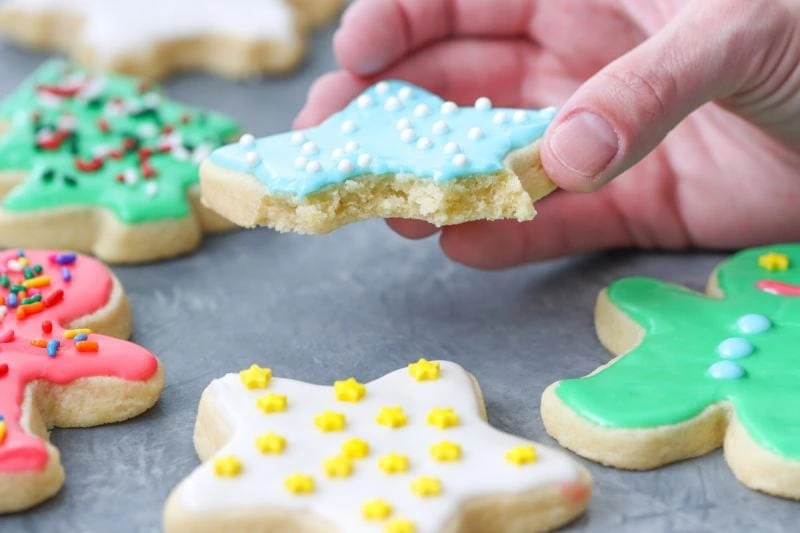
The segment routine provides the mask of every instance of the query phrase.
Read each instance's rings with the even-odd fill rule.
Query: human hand
[[[501,268],[573,253],[632,246],[667,249],[698,247],[724,249],[800,239],[800,0],[398,0],[359,0],[348,10],[333,43],[343,70],[323,77],[313,86],[306,106],[297,119],[298,128],[310,126],[336,111],[377,78],[404,78],[458,103],[471,103],[479,96],[489,96],[498,106],[521,107],[562,106],[542,142],[542,161],[549,176],[563,189],[537,203],[539,215],[534,222],[483,221],[443,228],[440,245],[451,259],[479,268]],[[396,220],[389,223],[400,234],[410,238],[426,238],[439,230],[420,221]]]

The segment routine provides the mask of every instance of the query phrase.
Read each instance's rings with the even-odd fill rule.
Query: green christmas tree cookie
[[[800,500],[800,320],[800,245],[794,244],[744,251],[721,265],[711,279],[707,296],[652,279],[632,278],[619,281],[600,294],[596,311],[596,325],[601,342],[618,357],[586,378],[561,381],[549,387],[542,397],[542,413],[547,431],[564,446],[585,457],[617,468],[648,469],[706,453],[724,444],[725,457],[737,478],[749,487],[776,495]]]
[[[107,261],[138,262],[173,256],[196,248],[204,232],[229,228],[229,224],[199,205],[199,163],[217,147],[229,141],[240,129],[234,121],[222,115],[193,109],[164,98],[158,89],[143,81],[128,77],[94,74],[60,61],[48,61],[0,106],[0,191],[4,194],[0,208],[0,246],[65,248],[94,253]]]

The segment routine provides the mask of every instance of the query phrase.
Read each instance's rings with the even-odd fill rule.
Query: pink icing
[[[100,263],[88,257],[78,256],[76,262],[67,266],[73,279],[69,282],[62,281],[61,266],[50,263],[49,258],[55,251],[24,251],[31,265],[40,264],[51,279],[50,285],[39,289],[43,298],[59,289],[64,291],[64,299],[40,313],[19,320],[11,307],[0,323],[0,331],[14,330],[14,340],[0,344],[0,364],[8,364],[8,373],[0,377],[0,414],[5,418],[6,436],[0,444],[0,472],[18,472],[43,469],[48,461],[48,455],[43,439],[25,432],[21,425],[22,405],[26,385],[36,380],[42,380],[57,384],[68,384],[82,377],[109,376],[131,381],[145,381],[157,372],[158,360],[143,348],[127,341],[95,334],[90,335],[89,340],[99,343],[99,352],[78,352],[73,341],[64,338],[63,331],[72,321],[102,308],[108,303],[113,286],[112,278],[108,270]],[[30,345],[33,339],[59,339],[61,344],[56,356],[49,357],[46,349]],[[7,251],[0,254],[1,269],[14,280],[22,280],[22,275],[6,268],[9,260],[17,257],[17,252]],[[42,323],[47,320],[52,321],[51,334],[43,334]],[[8,296],[8,289],[0,289],[4,297]]]

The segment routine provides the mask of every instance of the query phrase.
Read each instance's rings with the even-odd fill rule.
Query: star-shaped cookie
[[[429,533],[462,531],[468,523],[471,531],[539,531],[555,528],[579,515],[587,504],[591,490],[589,474],[564,454],[494,429],[487,424],[481,394],[473,377],[454,363],[422,360],[365,385],[351,378],[328,387],[273,377],[270,370],[257,365],[214,381],[202,395],[194,440],[199,456],[206,461],[174,490],[165,509],[165,529],[169,533],[256,529],[260,531]]]
[[[181,70],[204,69],[229,77],[240,78],[266,72],[281,72],[295,67],[302,58],[306,47],[305,27],[327,21],[338,12],[344,0],[168,0],[141,0],[134,2],[118,2],[103,0],[8,0],[0,5],[0,30],[13,40],[32,47],[54,49],[70,53],[76,60],[89,67],[153,78]]]

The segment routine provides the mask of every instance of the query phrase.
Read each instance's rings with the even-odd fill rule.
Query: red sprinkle
[[[15,337],[14,330],[6,330],[1,333],[0,334],[0,343],[5,343],[13,341]]]
[[[57,304],[63,300],[64,294],[63,289],[57,289],[57,290],[48,295],[43,301],[44,307],[48,308],[53,306]]]
[[[75,157],[75,165],[77,169],[83,172],[95,172],[101,169],[103,165],[103,161],[100,157],[96,157],[89,161],[85,161],[80,158]]]
[[[8,364],[4,363],[0,365],[0,377],[3,377],[8,374],[9,370],[9,368]]]
[[[57,131],[51,138],[42,141],[38,141],[37,144],[41,149],[48,150],[56,150],[60,148],[63,143],[69,136],[69,132],[63,131]]]
[[[173,133],[174,131],[174,126],[170,125],[171,124],[167,124],[162,127],[162,133],[167,134]]]
[[[141,164],[143,178],[148,179],[156,177],[158,174],[156,170],[152,166],[149,161],[143,161]]]
[[[190,114],[186,113],[187,114],[183,114],[180,119],[181,123],[186,124],[190,123],[192,119],[192,118]]]
[[[111,159],[118,160],[122,159],[123,155],[124,155],[122,150],[113,150],[109,152],[109,156]]]
[[[148,148],[144,147],[146,148],[141,148],[139,151],[139,156],[141,159],[145,159],[149,158],[152,154],[152,149]]]
[[[52,323],[50,320],[46,320],[42,322],[41,327],[42,331],[44,334],[48,334],[52,333],[53,327]]]
[[[54,85],[41,85],[37,87],[37,91],[51,94],[55,96],[62,97],[72,97],[76,96],[82,87],[80,86],[66,87]]]
[[[100,118],[102,119],[99,119],[97,124],[99,129],[103,133],[109,133],[110,131],[110,125],[106,119]]]

